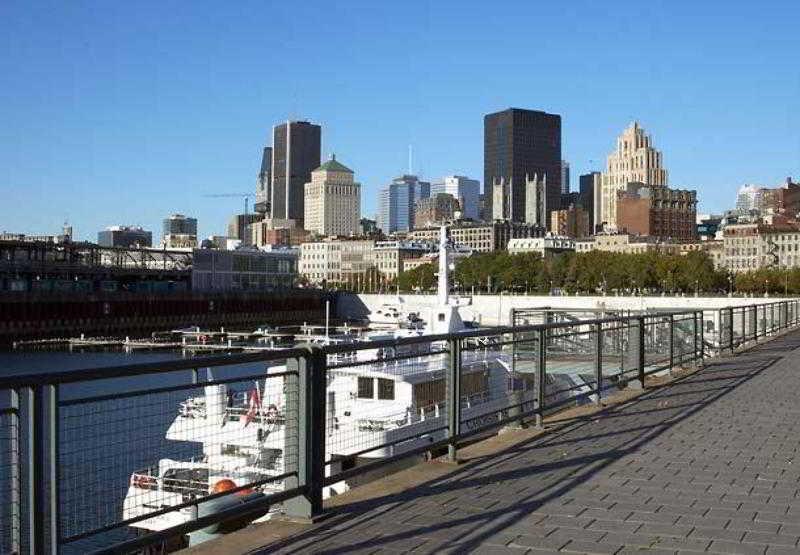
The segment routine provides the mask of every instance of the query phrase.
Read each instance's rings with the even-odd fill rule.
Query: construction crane
[[[252,193],[226,193],[224,194],[207,194],[202,196],[212,198],[244,198],[245,215],[249,214],[249,199],[256,196]]]

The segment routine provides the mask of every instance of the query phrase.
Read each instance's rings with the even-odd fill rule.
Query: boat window
[[[394,381],[389,379],[379,378],[378,381],[378,399],[385,400],[394,400],[395,396],[395,385]]]
[[[367,399],[374,399],[374,382],[373,378],[365,377],[358,377],[358,398]]]

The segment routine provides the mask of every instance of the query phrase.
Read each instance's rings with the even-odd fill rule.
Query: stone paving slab
[[[572,553],[625,554],[637,552],[662,553],[800,553],[800,367],[795,350],[800,346],[800,332],[793,332],[734,357],[716,360],[699,372],[594,417],[571,423],[542,436],[525,438],[494,453],[490,449],[461,466],[429,464],[417,468],[418,486],[404,490],[390,476],[371,486],[372,495],[353,493],[338,501],[331,517],[304,529],[299,526],[288,539],[270,540],[270,522],[247,529],[262,536],[261,548],[247,550],[250,554],[283,553]],[[235,553],[233,535],[192,550],[198,553]]]

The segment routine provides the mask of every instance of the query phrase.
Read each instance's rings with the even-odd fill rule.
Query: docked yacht
[[[425,327],[406,327],[371,333],[364,336],[326,337],[317,341],[323,343],[351,343],[354,349],[328,355],[328,381],[326,401],[326,472],[330,475],[377,458],[400,455],[446,437],[446,372],[449,357],[438,343],[425,343],[386,347],[384,339],[459,332],[465,328],[456,305],[449,302],[447,231],[442,227],[440,242],[438,295],[436,305],[430,308]],[[193,517],[189,508],[168,512],[145,518],[149,514],[231,488],[251,485],[250,490],[267,494],[284,489],[283,476],[292,466],[285,460],[296,436],[290,432],[293,416],[287,404],[285,364],[267,368],[262,378],[234,388],[224,384],[202,385],[202,395],[184,400],[176,409],[175,419],[166,431],[167,440],[196,443],[201,453],[193,460],[162,459],[152,468],[132,473],[123,509],[123,519],[144,518],[133,525],[145,530],[162,530],[185,522]],[[533,373],[521,379],[513,371],[512,351],[477,341],[462,352],[461,407],[465,429],[493,418],[522,400],[534,400]],[[342,480],[325,488],[324,497],[342,493],[356,483]],[[377,341],[383,346],[369,347]]]

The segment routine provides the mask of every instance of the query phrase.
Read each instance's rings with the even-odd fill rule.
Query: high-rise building
[[[269,211],[272,176],[272,147],[264,147],[262,157],[261,164],[257,179],[256,190],[256,201],[254,209],[258,213],[265,214]]]
[[[414,229],[429,227],[443,224],[456,218],[456,214],[461,211],[459,200],[449,193],[436,193],[427,198],[423,198],[418,200],[415,207],[414,224]]]
[[[508,191],[505,196],[509,201],[508,219],[519,222],[525,221],[526,199],[526,176],[546,176],[547,187],[546,196],[547,207],[558,208],[561,190],[561,116],[540,111],[512,108],[484,116],[484,186],[486,191],[492,191],[493,186],[503,180]],[[490,210],[494,216],[499,212]],[[491,195],[491,201],[496,195]]]
[[[169,248],[197,248],[197,219],[180,214],[174,214],[163,220],[162,239],[162,246]]]
[[[562,195],[569,194],[571,189],[570,172],[570,165],[567,161],[563,160],[561,162],[561,191],[560,191]]]
[[[404,175],[394,179],[380,192],[377,219],[377,226],[386,234],[399,231],[405,232],[414,228],[414,208],[418,199],[430,197],[430,182],[420,181],[416,175]]]
[[[306,121],[288,121],[274,127],[273,134],[272,163],[272,187],[269,195],[270,203],[270,218],[284,220],[288,219],[295,220],[301,228],[304,215],[304,187],[311,179],[311,172],[320,166],[321,138],[321,127]]]
[[[738,213],[745,214],[756,209],[756,200],[762,187],[754,185],[742,185],[737,192],[736,209]]]
[[[227,238],[236,239],[241,241],[243,245],[248,245],[252,244],[252,234],[250,228],[251,224],[254,224],[262,220],[262,215],[257,213],[253,214],[240,214],[234,215],[228,223],[227,232]]]
[[[361,184],[354,181],[354,172],[336,160],[334,154],[331,159],[311,173],[311,181],[305,185],[304,218],[304,228],[310,232],[325,236],[338,235],[349,236],[358,235],[360,230],[360,206]]]
[[[602,175],[600,213],[600,221],[611,230],[617,230],[617,212],[616,205],[618,192],[626,189],[628,183],[641,183],[648,186],[659,187],[668,185],[668,173],[663,167],[662,153],[652,146],[652,140],[639,125],[635,120],[617,139],[617,149],[607,157],[607,169]]]
[[[441,180],[432,184],[430,189],[430,193],[432,197],[440,193],[446,193],[451,195],[458,201],[461,208],[462,218],[476,220],[480,218],[479,207],[480,209],[480,184],[478,180],[471,179],[463,176],[454,175],[445,177]]]
[[[601,172],[590,172],[579,177],[579,204],[588,214],[592,234],[600,223],[599,219],[600,213],[599,208],[600,204],[601,186]]]
[[[141,227],[127,226],[111,226],[102,231],[98,232],[98,237],[97,241],[98,245],[106,247],[152,247],[152,232],[145,230]]]

